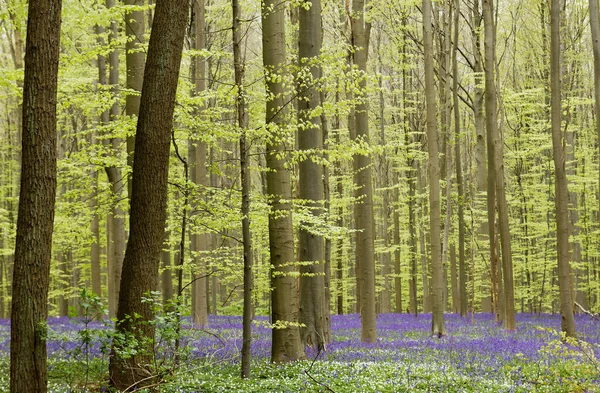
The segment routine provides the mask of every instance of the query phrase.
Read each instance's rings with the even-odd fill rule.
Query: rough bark
[[[266,102],[266,121],[271,134],[267,142],[267,191],[271,212],[269,216],[269,243],[271,271],[271,314],[273,323],[271,360],[275,363],[291,361],[305,357],[297,324],[298,320],[298,304],[296,278],[292,275],[297,271],[294,261],[294,241],[292,225],[292,211],[290,203],[292,196],[292,190],[289,170],[286,166],[286,150],[292,148],[285,143],[286,124],[288,120],[288,102],[283,80],[286,75],[286,56],[284,7],[280,7],[276,0],[264,0],[262,4],[263,44],[263,60],[268,98]]]
[[[432,335],[437,336],[445,335],[444,318],[443,292],[444,287],[440,231],[441,224],[440,215],[440,172],[437,123],[436,115],[437,111],[436,105],[433,63],[432,12],[431,0],[422,0],[423,14],[423,24],[425,67],[425,87],[427,126],[427,141],[429,162],[428,167],[430,198],[429,202],[430,208],[430,223],[432,286],[431,296],[432,300]]]
[[[561,0],[551,0],[551,70],[550,74],[551,94],[551,115],[553,158],[555,170],[555,192],[556,226],[558,266],[558,276],[560,296],[561,322],[562,331],[569,337],[576,337],[575,325],[573,311],[573,303],[569,257],[569,226],[568,185],[566,173],[566,161],[565,142],[563,138],[561,126],[562,120],[562,106],[561,93],[562,85],[560,32]]]
[[[13,277],[10,355],[10,393],[47,393],[46,321],[48,314],[48,298],[55,199],[56,195],[57,143],[56,127],[57,81],[60,46],[61,0],[30,0],[29,5],[25,57],[25,68],[23,89],[22,136],[22,162]]]
[[[150,362],[152,349],[151,344],[155,333],[152,325],[142,322],[152,320],[153,316],[149,303],[142,303],[142,298],[156,287],[160,257],[164,240],[167,211],[167,185],[170,143],[176,92],[186,24],[188,19],[189,0],[163,0],[157,2],[153,27],[150,39],[135,142],[136,158],[134,162],[131,203],[130,234],[124,261],[116,328],[117,334],[131,334],[146,344],[133,356],[127,358],[121,357],[118,346],[114,346],[109,368],[112,387],[122,390],[135,384],[139,387],[153,382]]]

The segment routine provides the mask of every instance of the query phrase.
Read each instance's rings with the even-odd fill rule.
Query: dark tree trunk
[[[250,147],[247,143],[247,134],[248,120],[245,93],[243,84],[245,69],[241,53],[242,36],[241,25],[241,12],[239,0],[232,0],[233,35],[234,76],[237,89],[236,104],[237,124],[240,129],[240,173],[242,192],[241,212],[242,216],[242,231],[244,274],[243,332],[243,337],[241,359],[241,378],[250,378],[250,366],[251,326],[254,312],[252,303],[253,287],[253,259],[252,240],[250,228],[250,203],[251,181],[249,154]]]
[[[56,127],[57,83],[60,43],[61,0],[29,0],[23,92],[22,164],[13,279],[10,357],[10,393],[47,393],[47,371],[46,322],[48,311],[48,298],[55,199],[56,195],[57,143]]]
[[[130,234],[124,259],[116,329],[117,333],[134,335],[143,342],[152,343],[155,332],[153,326],[142,322],[152,320],[153,315],[149,304],[141,301],[146,293],[155,289],[161,252],[164,240],[167,211],[167,185],[170,143],[176,92],[186,24],[188,19],[189,0],[163,0],[157,2],[153,29],[150,38],[135,144],[136,158],[134,162],[131,203]],[[119,347],[114,347],[109,370],[112,385],[118,389],[124,389],[137,383],[152,384],[149,361],[153,348],[145,344],[136,355],[126,358],[120,356]]]

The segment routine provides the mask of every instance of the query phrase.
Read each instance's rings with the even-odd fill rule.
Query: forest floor
[[[332,316],[332,343],[321,353],[307,352],[308,360],[277,366],[269,364],[270,348],[270,332],[265,318],[258,317],[253,329],[252,360],[252,377],[248,380],[239,379],[239,354],[241,347],[241,318],[234,316],[212,316],[207,329],[190,329],[188,320],[184,320],[179,363],[173,362],[172,330],[164,319],[157,328],[164,340],[157,345],[155,366],[161,376],[157,391],[178,393],[215,392],[528,392],[600,392],[600,321],[586,316],[576,316],[576,325],[580,341],[563,342],[560,335],[560,316],[519,314],[517,331],[507,332],[497,325],[490,314],[476,314],[474,319],[446,314],[447,336],[440,338],[430,337],[431,315],[384,314],[377,317],[378,341],[374,344],[360,343],[360,319],[358,315]],[[106,381],[107,355],[112,330],[110,325],[98,322],[85,323],[80,319],[50,318],[48,341],[50,392],[103,392],[102,381]],[[0,321],[0,392],[8,391],[9,320]]]

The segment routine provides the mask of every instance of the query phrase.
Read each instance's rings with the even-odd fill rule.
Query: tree
[[[143,49],[145,25],[144,11],[138,8],[144,5],[144,0],[125,0],[125,5],[134,8],[125,13],[125,30],[127,38],[126,47],[126,86],[128,90],[132,90],[126,96],[126,106],[125,111],[128,116],[137,116],[139,111],[140,99],[140,94],[142,89],[145,58],[145,53]],[[133,156],[135,141],[135,135],[127,137],[127,162],[129,167],[133,168]],[[129,177],[127,187],[128,195],[131,195],[131,179]]]
[[[573,311],[573,302],[571,286],[571,273],[569,261],[569,210],[568,185],[566,173],[566,155],[562,132],[562,118],[561,81],[562,77],[561,66],[562,66],[560,36],[561,0],[551,0],[551,70],[550,74],[551,84],[551,117],[553,156],[555,171],[555,194],[557,247],[558,257],[558,277],[560,294],[561,322],[562,331],[569,337],[576,337],[576,332]]]
[[[250,203],[251,181],[249,154],[250,147],[247,142],[247,136],[248,120],[244,87],[244,73],[245,69],[241,53],[242,36],[241,25],[241,12],[239,0],[232,0],[233,37],[233,47],[235,82],[237,90],[236,101],[237,124],[240,132],[240,174],[242,193],[241,213],[242,217],[242,234],[244,269],[244,293],[243,316],[243,339],[241,355],[241,378],[250,378],[250,365],[251,325],[254,311],[252,302],[253,286],[253,261],[252,238],[250,228]]]
[[[208,250],[208,234],[190,232],[190,251],[193,263],[192,284],[192,318],[195,326],[204,327],[208,324],[207,289],[206,265],[203,258],[199,254]],[[188,158],[191,171],[191,181],[198,188],[197,197],[205,196],[209,181],[207,167],[207,143],[200,138],[195,137],[188,140]],[[202,51],[206,49],[205,19],[204,0],[193,2],[193,42],[195,50]],[[193,73],[192,77],[195,86],[195,94],[199,95],[204,93],[206,89],[206,68],[204,55],[196,55],[193,59],[192,69]],[[192,206],[194,210],[197,204],[193,199]]]
[[[286,165],[287,135],[286,125],[288,112],[284,81],[286,74],[286,59],[284,7],[274,0],[264,0],[261,7],[263,28],[262,40],[263,44],[263,63],[267,90],[266,111],[266,123],[270,134],[267,141],[266,155],[267,169],[267,192],[271,211],[269,215],[269,246],[271,267],[270,271],[271,283],[272,346],[271,361],[277,363],[299,359],[305,356],[301,343],[298,325],[298,303],[295,273],[291,202],[292,192],[289,169]]]
[[[505,192],[503,153],[503,140],[499,135],[497,120],[497,103],[495,79],[496,58],[495,53],[495,26],[493,20],[493,0],[483,0],[485,63],[485,97],[486,125],[488,132],[488,157],[490,157],[490,138],[493,142],[493,160],[488,162],[488,166],[494,166],[493,175],[495,186],[501,246],[503,287],[502,287],[504,311],[503,319],[505,328],[513,331],[516,327],[515,315],[512,261],[508,209]],[[490,244],[493,244],[492,230],[490,228]],[[489,219],[488,224],[492,227],[494,221]],[[488,185],[488,193],[493,192]],[[488,183],[491,180],[488,170]],[[494,218],[489,212],[487,217]],[[488,195],[488,202],[491,197]],[[495,256],[491,257],[495,260]]]
[[[427,122],[427,141],[429,162],[428,167],[430,194],[429,202],[430,210],[431,265],[433,278],[432,282],[433,290],[431,294],[432,300],[432,334],[439,337],[445,334],[444,321],[443,288],[443,270],[441,258],[440,217],[440,172],[438,139],[437,120],[436,116],[437,110],[436,106],[433,63],[432,5],[430,0],[423,0],[422,4],[423,16],[423,36],[424,46],[426,110]]]
[[[455,142],[456,175],[458,192],[458,225],[459,235],[458,244],[459,250],[458,305],[458,309],[461,316],[466,316],[467,310],[466,280],[465,251],[465,233],[464,210],[464,191],[462,161],[461,160],[460,136],[461,124],[458,91],[458,77],[459,73],[457,56],[458,52],[459,38],[459,24],[460,6],[461,0],[455,0],[453,49],[452,53],[453,85],[452,87],[453,95]]]
[[[592,42],[594,65],[594,91],[595,97],[594,101],[595,123],[596,134],[599,139],[600,137],[600,21],[598,0],[590,0],[589,3],[590,23]],[[598,150],[598,156],[600,159],[600,144]],[[599,180],[600,178],[600,167],[599,169]]]
[[[123,356],[115,341],[109,368],[112,385],[118,389],[124,389],[137,384],[143,385],[151,383],[148,360],[153,348],[154,327],[150,322],[153,317],[150,304],[142,301],[143,297],[156,288],[159,264],[165,231],[169,153],[176,93],[186,25],[188,20],[189,0],[162,0],[157,2],[149,45],[136,135],[131,200],[130,233],[124,260],[116,328],[116,334],[135,338],[142,346],[134,356]]]
[[[25,56],[25,70],[23,87],[22,162],[12,293],[10,359],[10,393],[47,393],[47,377],[46,320],[48,316],[48,292],[49,286],[57,170],[57,86],[60,45],[61,15],[62,0],[30,0],[29,4]]]
[[[120,202],[123,198],[124,183],[121,168],[114,164],[114,160],[108,160],[112,163],[104,167],[111,187],[112,197],[111,210],[107,218],[108,223],[107,244],[108,254],[107,260],[108,268],[108,300],[109,316],[114,319],[117,315],[122,267],[127,237],[125,227],[125,212]],[[109,30],[109,44],[112,48],[108,56],[108,81],[106,77],[106,60],[103,56],[99,56],[98,63],[100,85],[111,85],[112,101],[111,109],[102,113],[101,118],[103,124],[107,126],[112,122],[116,122],[120,114],[119,93],[119,55],[117,41],[118,27],[116,21],[112,19]],[[104,144],[114,159],[118,157],[122,140],[112,135],[109,139],[104,139]],[[108,9],[115,7],[115,0],[106,0],[106,5]],[[99,34],[103,33],[101,28]]]
[[[322,212],[322,205],[324,196],[323,183],[323,166],[319,161],[323,148],[322,122],[316,111],[320,103],[320,95],[316,85],[319,81],[321,72],[319,61],[321,46],[321,0],[306,0],[304,4],[299,4],[299,64],[300,68],[298,86],[298,119],[299,123],[298,140],[299,150],[307,152],[299,164],[299,197],[306,201],[309,216],[319,217]],[[299,238],[300,284],[300,321],[304,326],[300,330],[302,342],[306,345],[323,349],[325,344],[324,326],[325,322],[324,243],[323,237],[316,232],[317,228],[311,227],[311,222],[315,222],[314,218],[301,223]]]
[[[372,178],[371,159],[367,154],[357,153],[353,158],[354,179],[356,186],[355,196],[358,201],[354,208],[354,215],[357,232],[356,237],[356,256],[358,297],[361,319],[361,341],[373,343],[376,341],[376,311],[374,235]],[[354,124],[355,130],[353,138],[354,142],[369,144],[368,104],[367,91],[367,65],[371,24],[365,20],[365,0],[352,0],[352,6],[351,27],[353,51],[353,61],[362,75],[358,82],[360,92],[356,98],[357,102],[354,106]]]

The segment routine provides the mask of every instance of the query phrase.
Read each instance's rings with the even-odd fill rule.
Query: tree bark
[[[139,111],[140,101],[140,94],[142,89],[145,59],[145,51],[143,50],[145,27],[144,10],[132,10],[125,13],[125,30],[127,38],[126,45],[126,86],[129,91],[126,96],[126,106],[125,111],[128,116],[137,116]],[[131,169],[133,166],[133,158],[135,142],[135,135],[127,136],[127,164]],[[144,6],[144,0],[124,0],[125,6]],[[130,197],[132,190],[131,188],[132,184],[130,176],[127,183],[128,194]]]
[[[357,279],[361,320],[361,340],[365,342],[374,343],[376,339],[376,311],[374,239],[373,201],[371,160],[368,155],[360,154],[355,154],[353,158],[354,180],[356,187],[355,196],[359,202],[354,208],[356,231],[356,263],[358,267]],[[355,98],[356,102],[354,106],[355,134],[352,139],[356,142],[369,143],[367,81],[367,64],[371,24],[365,21],[365,0],[353,0],[351,21],[352,43],[355,49],[353,53],[353,60],[358,69],[364,76],[358,83],[360,91]]]
[[[300,330],[301,338],[304,345],[323,349],[325,345],[325,322],[324,241],[317,228],[311,228],[311,222],[318,221],[323,211],[324,189],[322,180],[323,176],[323,168],[320,162],[322,156],[323,144],[322,126],[320,116],[314,111],[320,106],[320,97],[317,85],[321,76],[321,71],[318,58],[321,50],[321,0],[306,0],[298,7],[299,13],[299,57],[300,77],[298,81],[298,120],[299,124],[298,139],[298,148],[307,153],[299,163],[299,197],[306,202],[308,214],[316,218],[300,223],[299,240],[300,282],[300,321],[304,326]]]
[[[190,230],[190,253],[193,261],[192,284],[192,309],[193,325],[200,327],[206,327],[208,323],[208,305],[206,267],[205,258],[200,255],[209,249],[209,233],[196,233]],[[188,154],[191,173],[191,181],[198,189],[197,198],[205,197],[209,183],[207,167],[208,148],[206,142],[191,137],[188,141]],[[202,51],[206,49],[205,19],[205,12],[204,1],[193,1],[193,42],[195,50]],[[192,75],[196,95],[204,94],[206,88],[206,62],[203,55],[193,56]],[[192,207],[197,204],[192,199]]]
[[[495,188],[492,177],[491,184],[488,184],[488,178],[491,170],[486,172],[486,145],[489,152],[491,147],[486,144],[486,135],[484,111],[484,82],[482,61],[481,54],[481,45],[480,30],[482,19],[479,0],[473,0],[471,29],[472,45],[474,55],[473,62],[474,81],[473,108],[474,124],[476,136],[476,141],[475,152],[477,193],[475,197],[477,202],[476,206],[483,209],[485,192],[491,190],[492,192],[487,192],[487,198],[495,194]],[[493,245],[489,227],[493,222],[493,218],[490,222],[490,206],[495,205],[495,199],[486,199],[488,211],[488,217],[480,222],[477,229],[477,239],[480,244],[484,244],[487,236],[488,240],[490,255],[490,263],[492,262],[495,251],[491,249]],[[481,308],[483,312],[492,312],[492,296],[483,296]],[[483,277],[492,285],[491,281],[491,272]],[[491,158],[487,161],[494,162]],[[485,188],[487,184],[490,188]],[[494,289],[492,286],[490,292]]]
[[[516,326],[515,318],[512,261],[508,215],[508,208],[505,195],[503,153],[503,139],[499,134],[497,120],[497,93],[495,83],[495,28],[493,20],[493,0],[483,0],[484,31],[485,37],[484,43],[485,49],[485,80],[486,124],[488,132],[488,138],[492,140],[494,160],[488,162],[488,167],[494,166],[495,189],[497,201],[502,260],[502,279],[503,285],[502,289],[504,310],[503,315],[504,327],[508,330],[514,330]],[[488,194],[490,191],[489,187],[490,175],[488,171]],[[490,141],[488,140],[488,159]],[[494,226],[489,221],[490,227]],[[500,278],[497,283],[500,285]],[[490,237],[492,232],[490,229]]]
[[[232,0],[233,38],[234,76],[237,90],[236,105],[237,125],[240,131],[240,173],[242,192],[241,212],[242,216],[242,234],[244,269],[244,292],[243,315],[243,337],[241,357],[241,378],[250,378],[250,365],[251,327],[253,316],[253,306],[252,302],[253,294],[253,259],[252,240],[250,228],[250,206],[251,178],[249,156],[250,147],[247,143],[247,133],[248,123],[247,106],[244,85],[245,64],[241,54],[242,37],[241,24],[241,12],[239,0]]]
[[[48,292],[49,286],[57,169],[57,139],[56,128],[57,82],[60,47],[61,9],[61,0],[29,0],[25,58],[25,68],[23,89],[22,140],[22,163],[13,278],[10,354],[10,393],[47,393],[47,372],[46,321],[48,314]]]
[[[100,238],[99,216],[97,212],[98,206],[98,201],[96,196],[98,180],[98,172],[94,170],[92,174],[93,183],[93,187],[92,191],[94,195],[91,196],[89,202],[90,210],[92,213],[92,220],[90,226],[90,231],[92,236],[92,240],[90,246],[90,267],[92,288],[92,292],[98,296],[102,297],[101,274],[101,268],[100,259],[101,255]]]
[[[271,361],[277,363],[301,359],[305,357],[300,338],[298,325],[298,303],[296,279],[293,274],[297,271],[294,262],[294,240],[292,224],[292,211],[290,203],[292,196],[292,189],[289,170],[286,166],[286,150],[290,149],[286,142],[287,129],[286,124],[289,120],[288,102],[284,84],[286,73],[286,56],[284,8],[275,0],[264,0],[262,5],[263,41],[263,61],[268,98],[266,104],[266,122],[271,134],[267,141],[267,191],[271,212],[269,216],[269,243],[271,270],[271,310],[273,327]]]
[[[149,44],[135,143],[136,158],[133,169],[130,226],[130,234],[124,260],[116,328],[116,333],[131,334],[143,343],[152,343],[155,332],[153,326],[143,322],[152,320],[153,316],[149,303],[142,303],[142,298],[156,287],[160,257],[164,240],[167,211],[167,186],[171,133],[178,78],[189,8],[189,0],[158,0],[156,7],[154,22]],[[153,347],[144,344],[134,356],[122,357],[118,347],[114,345],[109,367],[111,385],[118,389],[124,389],[136,384],[152,384],[150,360]]]
[[[459,35],[459,24],[460,6],[461,0],[455,0],[454,23],[454,31],[452,63],[453,73],[453,88],[454,123],[455,143],[455,155],[456,177],[458,193],[458,229],[459,233],[458,244],[459,252],[458,271],[458,310],[461,316],[466,316],[467,310],[466,279],[465,244],[464,198],[464,190],[461,155],[461,140],[460,135],[461,131],[460,116],[460,110],[458,92],[458,63],[457,59]]]
[[[423,14],[423,32],[424,40],[425,84],[427,127],[427,141],[429,161],[428,169],[429,173],[430,201],[430,222],[432,282],[433,290],[431,294],[432,300],[432,334],[439,337],[445,334],[444,319],[443,290],[444,290],[443,269],[441,257],[441,246],[440,229],[441,225],[440,214],[440,173],[437,120],[436,116],[437,110],[436,106],[433,61],[432,7],[431,0],[423,0],[422,4]]]
[[[551,117],[553,156],[555,171],[555,195],[558,268],[558,276],[560,296],[561,320],[562,331],[569,337],[576,337],[575,325],[573,311],[573,303],[569,257],[569,226],[568,185],[565,166],[566,162],[565,141],[563,137],[561,128],[562,118],[562,106],[561,95],[562,85],[560,31],[561,0],[551,0],[551,70],[550,74],[551,84]]]

